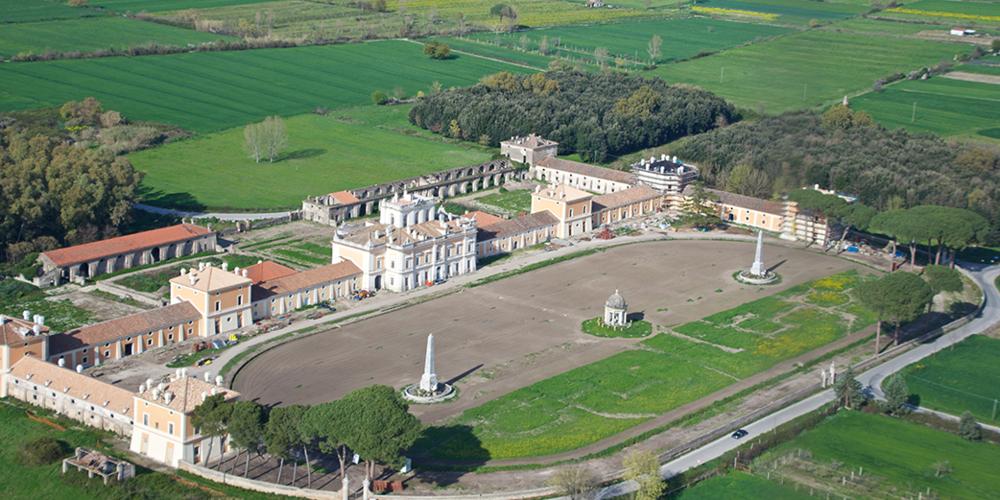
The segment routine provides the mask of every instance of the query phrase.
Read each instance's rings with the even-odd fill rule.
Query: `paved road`
[[[1000,322],[1000,293],[994,283],[1000,272],[1000,266],[993,266],[982,270],[971,272],[971,276],[986,293],[984,310],[977,318],[932,342],[921,345],[862,373],[857,379],[864,385],[870,385],[879,395],[882,380],[901,369],[960,341],[971,335],[979,333]],[[750,435],[740,441],[727,436],[719,439],[661,466],[661,476],[668,478],[716,458],[750,440],[754,436],[770,431],[783,424],[817,409],[835,399],[833,390],[827,390],[783,409],[744,427]],[[604,500],[636,491],[636,484],[630,480],[604,488],[597,497]]]
[[[237,221],[252,220],[275,219],[289,216],[291,211],[256,213],[227,213],[187,211],[157,207],[140,203],[135,203],[132,208],[147,212],[162,215],[169,215],[186,218],[213,218],[223,221]]]

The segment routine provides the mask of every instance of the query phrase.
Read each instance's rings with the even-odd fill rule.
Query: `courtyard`
[[[784,246],[768,245],[765,250],[765,261],[783,276],[780,284],[764,288],[741,285],[731,278],[734,272],[748,265],[753,253],[752,242],[677,240],[624,245],[460,292],[359,322],[338,327],[266,351],[245,365],[235,376],[233,388],[264,404],[313,404],[336,399],[354,389],[375,383],[399,387],[414,382],[421,374],[426,334],[435,334],[438,377],[457,384],[461,397],[447,404],[411,407],[425,423],[439,422],[532,383],[631,348],[640,339],[604,339],[581,333],[580,322],[600,313],[609,294],[619,288],[633,314],[640,314],[657,328],[680,325],[820,277],[860,267],[845,260]]]

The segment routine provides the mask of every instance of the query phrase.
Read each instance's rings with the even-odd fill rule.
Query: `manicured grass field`
[[[477,199],[477,201],[483,204],[496,207],[512,215],[522,212],[527,213],[531,211],[531,191],[527,190],[508,190],[510,191],[492,193]]]
[[[994,418],[994,403],[1000,400],[1000,366],[996,363],[1000,356],[1000,339],[975,335],[904,370],[903,374],[911,393],[919,396],[919,405],[957,415],[969,411],[980,420],[996,425],[1000,420],[1000,405]]]
[[[617,328],[608,326],[603,323],[603,318],[599,317],[595,317],[584,321],[581,326],[581,330],[585,333],[599,337],[612,338],[640,338],[649,335],[652,331],[652,325],[647,321],[640,320],[630,322],[627,327]]]
[[[947,136],[976,136],[980,131],[996,127],[1000,124],[1000,85],[951,79],[939,76],[926,80],[905,81],[886,87],[880,92],[874,92],[858,97],[851,102],[852,106],[868,113],[880,123],[891,128],[903,127],[910,130],[930,132]],[[959,67],[956,71],[964,71],[964,67]]]
[[[406,117],[411,106],[368,106],[338,109],[325,116],[313,114],[298,115],[285,120],[289,139],[289,146],[280,161],[256,163],[243,151],[243,127],[236,128],[132,154],[129,158],[137,168],[146,173],[142,184],[148,191],[145,197],[146,202],[164,206],[245,209],[295,208],[308,195],[315,195],[419,175],[452,167],[476,164],[489,160],[491,152],[474,145],[450,141],[410,125]],[[237,188],[232,182],[241,179]]]
[[[98,450],[116,456],[122,454],[111,448],[109,435],[76,422],[49,415],[46,411],[6,398],[0,401],[0,460],[4,465],[0,470],[0,483],[3,487],[3,497],[10,499],[53,499],[98,500],[131,498],[162,499],[182,498],[192,500],[216,498],[237,498],[253,500],[288,498],[274,495],[268,495],[208,481],[183,473],[178,476],[153,471],[137,466],[137,475],[124,484],[111,481],[106,487],[98,476],[88,481],[86,473],[72,468],[65,475],[61,474],[61,462],[38,466],[24,465],[18,460],[18,450],[26,443],[42,437],[51,437],[63,443],[68,458],[75,447],[80,446]],[[25,415],[25,408],[41,414],[66,429],[61,431],[42,423],[31,420]]]
[[[817,2],[812,0],[707,0],[698,4],[699,6],[769,14],[777,16],[774,20],[781,23],[803,25],[812,20],[831,21],[847,18],[863,13],[870,8],[870,3],[859,0],[838,0]]]
[[[699,483],[692,488],[684,490],[678,495],[672,498],[687,500],[757,500],[761,499],[778,500],[802,500],[814,498],[804,491],[799,492],[790,487],[784,486],[775,481],[770,481],[765,478],[742,471],[735,471],[725,475],[712,478]]]
[[[774,26],[719,20],[707,18],[685,18],[677,19],[635,20],[616,23],[585,26],[565,26],[504,34],[482,33],[472,35],[468,38],[509,47],[521,47],[522,37],[527,37],[527,50],[536,51],[543,37],[547,37],[549,45],[559,55],[576,59],[583,58],[592,63],[595,49],[602,46],[613,56],[620,56],[648,63],[647,45],[653,35],[659,35],[662,39],[661,55],[656,62],[662,63],[689,58],[704,52],[712,52],[746,43],[756,39],[787,33],[789,29]]]
[[[69,7],[65,1],[55,0],[0,0],[0,24],[28,22],[45,20],[70,19],[95,15],[100,15],[97,11],[90,9]],[[4,30],[9,30],[10,26],[4,26]]]
[[[671,82],[691,83],[717,93],[738,105],[767,113],[774,113],[829,103],[856,92],[870,89],[875,81],[896,72],[903,72],[934,64],[970,50],[967,46],[947,43],[810,30],[726,51],[712,56],[658,68],[653,73]]]
[[[435,80],[447,87],[472,84],[484,75],[503,70],[526,71],[514,66],[469,56],[440,61],[424,56],[420,45],[401,41],[382,41],[369,43],[139,57],[55,61],[0,66],[0,81],[5,82],[0,92],[0,111],[60,105],[66,101],[94,95],[108,109],[118,110],[131,119],[169,123],[200,132],[220,130],[237,126],[274,114],[289,115],[307,112],[318,106],[339,107],[369,103],[372,90],[391,91],[398,86],[408,95],[428,89]]]
[[[19,53],[34,53],[78,51],[85,52],[108,48],[121,49],[154,43],[162,45],[184,45],[232,38],[226,36],[200,32],[159,24],[118,17],[103,16],[79,19],[16,24],[4,27],[0,32],[0,58],[10,57]]]
[[[861,278],[856,272],[846,272],[792,288],[772,297],[767,297],[680,327],[677,331],[689,331],[696,325],[721,324],[725,318],[742,326],[749,321],[759,322],[755,331],[739,332],[718,328],[717,336],[707,340],[744,349],[739,352],[728,352],[713,346],[694,342],[662,333],[641,343],[642,349],[629,350],[541,381],[466,411],[449,424],[471,427],[471,435],[448,426],[430,428],[417,450],[444,459],[474,460],[511,458],[548,455],[578,448],[608,437],[663,413],[700,398],[772,366],[780,361],[819,347],[846,334],[871,324],[871,313],[865,312],[851,301],[835,307],[823,308],[811,304],[804,298],[814,290],[835,291],[847,295]],[[776,316],[777,329],[759,324]]]
[[[435,37],[430,39],[448,44],[452,50],[466,52],[484,57],[498,59],[518,64],[530,66],[543,70],[547,69],[549,63],[553,60],[551,57],[535,53],[516,50],[512,50],[508,47],[500,46],[469,38],[445,37]]]
[[[930,498],[994,498],[1000,489],[1000,474],[995,474],[1000,466],[1000,447],[986,442],[969,442],[957,436],[922,425],[884,416],[851,411],[842,411],[797,438],[770,451],[755,463],[754,471],[762,472],[761,462],[801,449],[811,454],[808,459],[811,463],[834,467],[839,471],[857,470],[861,466],[868,478],[863,496],[871,498],[897,498],[916,497],[919,491],[928,499],[927,488],[932,492]],[[945,461],[950,464],[951,472],[937,477],[932,465]],[[837,472],[835,478],[816,479],[821,482],[840,484],[840,477],[850,472]],[[801,469],[800,475],[812,479],[816,475],[809,470]],[[780,466],[775,470],[779,473],[790,468]]]

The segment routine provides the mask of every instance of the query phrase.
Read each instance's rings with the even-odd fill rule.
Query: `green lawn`
[[[697,483],[694,487],[684,490],[678,495],[672,498],[687,500],[757,500],[761,499],[776,500],[802,500],[812,498],[807,492],[799,492],[790,487],[784,486],[775,481],[770,481],[762,477],[741,471],[735,471],[723,476],[719,476]]]
[[[602,46],[613,56],[621,56],[646,63],[649,59],[647,47],[652,35],[659,35],[662,40],[661,56],[656,61],[661,63],[690,58],[700,53],[712,52],[746,43],[760,38],[778,35],[790,31],[781,27],[703,18],[672,19],[635,20],[616,23],[584,26],[565,26],[504,34],[482,33],[470,35],[470,39],[507,47],[521,47],[522,38],[526,38],[526,50],[537,51],[542,37],[547,37],[550,48],[558,55],[578,59],[582,58],[593,64],[594,49]]]
[[[476,164],[490,160],[490,152],[478,146],[447,140],[409,124],[407,118],[410,106],[367,106],[335,110],[328,115],[304,114],[285,119],[290,145],[278,162],[255,164],[243,150],[243,127],[236,128],[195,138],[132,154],[128,156],[137,169],[144,172],[145,201],[162,206],[225,209],[268,209],[297,207],[307,195],[315,195],[419,175],[454,167]],[[233,182],[239,178],[238,188]]]
[[[147,272],[136,272],[120,279],[116,283],[127,288],[146,293],[154,293],[169,286],[169,280],[179,275],[180,268],[195,268],[199,262],[203,262],[218,266],[226,262],[231,270],[237,267],[248,267],[256,263],[260,259],[252,256],[234,254],[221,257],[212,257],[190,260],[178,265],[163,268]]]
[[[986,0],[919,0],[912,3],[907,2],[903,5],[883,11],[878,15],[907,20],[933,20],[937,22],[949,23],[965,27],[969,25],[978,26],[1000,26],[1000,5],[996,1]]]
[[[903,127],[913,131],[930,132],[946,136],[985,137],[979,132],[1000,126],[1000,85],[951,79],[939,75],[930,79],[906,81],[886,87],[880,92],[873,92],[852,100],[852,106],[868,113],[880,123],[891,128]],[[956,71],[965,71],[963,66]]]
[[[875,81],[896,72],[904,72],[951,59],[955,54],[970,51],[965,45],[888,37],[839,33],[823,30],[811,30],[725,51],[712,56],[660,67],[653,72],[670,82],[692,83],[721,95],[737,105],[769,113],[775,113],[805,107],[813,107],[838,100],[845,95],[870,89]]]
[[[581,330],[585,333],[599,337],[614,338],[639,338],[647,336],[652,332],[652,325],[647,321],[642,320],[630,322],[627,327],[616,328],[605,325],[602,317],[596,317],[584,321],[581,325]]]
[[[839,0],[825,1],[803,0],[708,0],[700,2],[696,5],[712,8],[730,9],[776,15],[775,21],[787,24],[805,25],[811,20],[832,21],[846,18],[861,14],[870,8],[870,3],[862,0]]]
[[[531,52],[512,50],[507,47],[496,45],[471,38],[443,37],[434,37],[429,40],[444,42],[454,51],[466,52],[484,57],[492,58],[537,68],[544,71],[552,60],[551,57]]]
[[[131,119],[169,123],[200,132],[223,130],[274,114],[290,115],[308,112],[319,106],[334,108],[369,103],[373,90],[393,91],[398,86],[408,95],[430,88],[434,80],[446,87],[472,84],[484,75],[503,70],[525,71],[512,65],[469,56],[440,61],[424,56],[420,45],[401,41],[381,41],[367,43],[240,51],[193,53],[158,56],[66,60],[25,64],[7,64],[0,66],[0,111],[61,105],[65,101],[94,96],[108,109],[118,110]]]
[[[42,290],[32,285],[11,279],[0,281],[0,313],[8,316],[21,318],[23,310],[28,310],[33,314],[39,314],[45,317],[45,325],[50,327],[53,332],[62,332],[82,326],[92,321],[93,315],[88,311],[75,306],[69,300],[63,299],[49,300]]]
[[[88,16],[99,15],[97,11],[90,9],[69,7],[65,1],[55,0],[0,0],[0,24],[29,22],[46,20],[65,19],[71,19]],[[10,26],[3,26],[3,31],[10,29]]]
[[[87,52],[103,49],[123,49],[152,43],[181,46],[231,38],[226,36],[199,32],[171,26],[118,17],[103,16],[80,19],[25,23],[6,26],[0,31],[0,58],[10,57],[20,53],[42,54],[48,52],[63,52],[74,51]]]
[[[74,421],[53,416],[46,411],[8,398],[0,400],[0,460],[5,465],[0,471],[0,483],[3,487],[3,497],[10,499],[29,499],[120,500],[141,498],[152,500],[184,499],[197,500],[216,498],[238,498],[252,500],[290,498],[276,495],[268,495],[205,480],[186,473],[166,474],[137,467],[137,476],[122,484],[113,481],[104,487],[100,478],[88,479],[86,473],[72,469],[63,476],[60,462],[40,466],[24,465],[17,459],[18,451],[23,444],[41,437],[50,437],[62,442],[68,457],[76,446],[97,449],[115,456],[122,454],[110,447],[112,437],[107,433],[84,426]],[[26,417],[25,408],[42,415],[66,429],[61,431]]]
[[[513,215],[522,212],[527,213],[531,211],[531,191],[527,190],[508,190],[510,191],[492,193],[477,199],[480,203],[498,208]]]
[[[903,373],[911,393],[918,395],[920,405],[958,415],[968,410],[979,419],[996,425],[1000,420],[1000,405],[997,409],[996,418],[993,418],[994,404],[1000,400],[1000,366],[996,363],[1000,356],[1000,339],[975,335],[952,347],[939,352],[934,355],[906,368]]]
[[[880,415],[845,411],[832,416],[817,427],[767,453],[755,463],[754,469],[759,475],[764,468],[761,463],[801,449],[811,454],[807,462],[835,469],[833,477],[820,478],[811,467],[799,469],[800,476],[839,488],[840,477],[861,466],[868,477],[863,496],[874,498],[916,498],[919,491],[927,498],[995,498],[1000,488],[1000,446],[983,442],[969,442],[957,436],[922,425]],[[937,478],[932,465],[947,460],[953,470]],[[777,472],[786,474],[795,465],[778,465]],[[926,495],[928,487],[933,496]]]
[[[861,278],[856,272],[847,272],[794,287],[771,297],[766,297],[675,329],[689,332],[694,325],[727,325],[735,321],[740,325],[755,318],[774,319],[781,324],[778,329],[757,326],[760,332],[717,328],[715,336],[707,340],[744,350],[735,353],[665,334],[658,335],[642,342],[642,349],[629,350],[541,381],[466,411],[447,425],[430,428],[417,448],[421,453],[444,459],[473,460],[542,456],[572,450],[610,436],[721,389],[733,383],[770,367],[783,360],[819,347],[848,333],[871,324],[871,313],[865,313],[852,301],[833,307],[819,307],[804,300],[808,293],[819,290],[848,294]],[[456,432],[464,427],[472,432]]]

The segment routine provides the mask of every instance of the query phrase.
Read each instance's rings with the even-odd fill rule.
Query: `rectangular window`
[[[237,297],[237,305],[242,305],[243,303],[243,296],[242,294]]]
[[[148,426],[149,424],[149,415],[147,414],[143,414],[143,424],[144,426]]]
[[[216,301],[215,304],[215,311],[220,311],[221,306],[221,302],[220,301]]]
[[[173,423],[169,423],[168,426],[168,434],[173,435],[174,431],[174,425]]]

